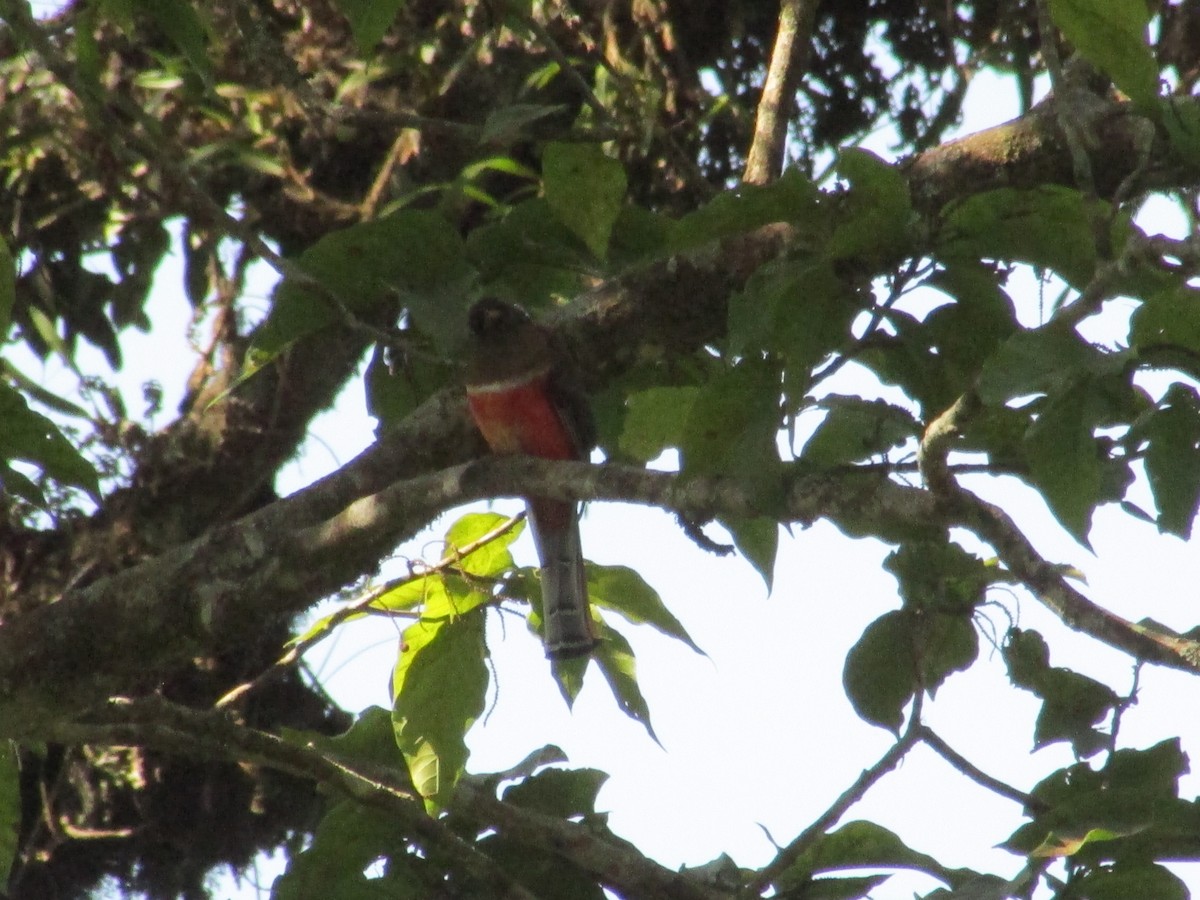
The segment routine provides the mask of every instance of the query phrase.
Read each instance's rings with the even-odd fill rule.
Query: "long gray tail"
[[[551,501],[536,501],[529,504],[530,518],[541,566],[545,650],[548,657],[556,660],[588,655],[598,643],[594,630],[588,598],[580,539],[577,504],[567,504]]]

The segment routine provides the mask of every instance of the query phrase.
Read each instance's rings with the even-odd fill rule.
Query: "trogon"
[[[519,453],[554,460],[586,460],[596,439],[594,422],[585,395],[574,383],[548,331],[536,324],[522,308],[493,298],[483,298],[472,306],[467,317],[472,340],[467,365],[466,389],[471,414],[492,451],[501,454]],[[579,532],[579,503],[528,497],[527,509],[541,566],[545,650],[551,660],[585,656],[598,644],[590,612]]]

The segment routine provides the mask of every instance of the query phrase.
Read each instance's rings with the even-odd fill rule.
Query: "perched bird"
[[[595,427],[585,395],[571,383],[547,331],[533,322],[523,308],[492,298],[483,298],[470,308],[468,322],[472,340],[467,369],[466,388],[471,414],[492,451],[501,454],[520,453],[553,460],[585,460],[595,443]],[[534,497],[526,503],[541,566],[545,649],[552,660],[588,655],[597,645],[588,599],[579,530],[579,504]]]

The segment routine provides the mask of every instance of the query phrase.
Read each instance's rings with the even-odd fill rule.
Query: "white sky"
[[[596,767],[612,774],[597,800],[614,830],[669,867],[703,864],[724,851],[742,866],[761,866],[774,855],[763,827],[781,844],[787,843],[889,747],[891,735],[856,718],[840,685],[845,654],[872,620],[899,605],[894,580],[880,568],[890,548],[872,540],[850,540],[826,522],[782,538],[772,597],[744,560],[714,558],[693,545],[663,511],[596,502],[583,519],[584,553],[595,562],[628,565],[642,573],[709,656],[704,658],[648,629],[616,623],[633,645],[661,748],[620,711],[594,670],[572,712],[567,710],[549,676],[540,646],[519,620],[492,618],[488,633],[498,680],[493,709],[469,734],[472,772],[506,769],[543,744],[559,744],[576,767]],[[971,479],[966,486],[1007,507],[1047,559],[1077,566],[1088,576],[1087,596],[1133,621],[1148,616],[1182,630],[1195,626],[1200,563],[1193,549],[1109,507],[1098,511],[1092,535],[1094,556],[1068,538],[1033,492],[1011,479]],[[994,847],[1024,821],[1017,806],[976,787],[925,748],[916,750],[846,816],[877,821],[946,864],[1014,875],[1023,861]],[[970,672],[953,676],[925,708],[925,721],[979,768],[1023,790],[1072,759],[1064,744],[1029,753],[1038,700],[1010,686],[1000,656],[986,647]],[[349,710],[390,703],[387,690],[401,626],[375,619],[348,626],[309,657],[335,699]],[[141,383],[151,377],[161,379],[171,411],[192,360],[178,343],[189,318],[174,259],[165,265],[150,306],[155,334],[123,336],[127,369],[119,376],[131,414],[141,409]],[[1149,666],[1142,674],[1139,702],[1123,719],[1122,744],[1141,748],[1179,734],[1185,750],[1200,759],[1200,679]],[[1098,678],[1123,695],[1130,683],[1131,663],[1124,655],[1065,629],[1032,597],[995,591],[991,618],[1002,635],[1010,615],[1048,637],[1052,662]],[[350,459],[372,441],[374,422],[366,414],[358,381],[313,425],[311,442],[280,478],[280,492],[295,491]],[[994,125],[1016,114],[1009,90],[985,73],[973,85],[961,134]],[[900,900],[939,886],[926,876],[898,875],[871,894],[877,900]],[[433,558],[453,512],[397,556]],[[1013,295],[1035,322],[1036,286],[1030,277]],[[837,391],[850,394],[872,388],[848,366]],[[1172,867],[1200,892],[1200,863]],[[520,563],[534,563],[532,543],[525,535],[513,549]],[[255,889],[222,881],[218,890],[254,898]],[[1197,796],[1200,779],[1188,775],[1181,796]],[[1120,320],[1134,304],[1115,300],[1111,313]],[[48,370],[44,377],[65,391],[70,381]],[[268,888],[276,866],[266,862],[260,880]],[[520,509],[518,501],[495,504],[501,513]],[[254,288],[266,307],[269,282]],[[872,149],[888,157],[886,141]]]

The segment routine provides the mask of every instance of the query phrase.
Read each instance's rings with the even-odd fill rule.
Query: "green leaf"
[[[850,182],[851,188],[843,200],[838,223],[824,251],[833,259],[862,257],[871,262],[888,260],[902,253],[909,243],[908,228],[914,217],[907,182],[896,167],[888,164],[871,152],[860,148],[844,150],[839,156],[837,166],[838,175]]]
[[[1037,329],[1017,332],[986,360],[979,379],[978,394],[985,404],[1000,405],[1011,399],[1034,394],[1052,392],[1067,386],[1085,374],[1098,375],[1119,371],[1126,359],[1120,354],[1105,353],[1082,339],[1075,331],[1051,326]]]
[[[600,145],[580,143],[550,143],[545,149],[542,159],[543,185],[547,202],[557,218],[586,244],[596,258],[606,258],[611,231],[623,204],[627,185],[624,169],[620,162],[606,155]]]
[[[995,574],[979,558],[969,553],[957,544],[944,540],[909,540],[885,559],[884,569],[894,574],[899,582],[899,591],[907,606],[919,609],[922,613],[935,612],[967,615],[984,600],[984,592]]]
[[[1092,756],[1106,745],[1106,737],[1093,727],[1106,717],[1119,700],[1114,692],[1105,685],[1068,669],[1049,666],[1049,649],[1038,632],[1011,629],[1005,641],[1002,653],[1013,684],[1037,695],[1044,701],[1035,726],[1034,737],[1035,750],[1061,740],[1070,742],[1079,757]]]
[[[698,653],[704,653],[692,640],[682,624],[666,607],[659,596],[634,569],[622,566],[605,566],[589,563],[587,567],[587,586],[589,597],[596,605],[615,611],[631,622],[637,624],[647,624],[664,634],[682,642]]]
[[[384,811],[349,800],[343,800],[332,806],[318,824],[309,847],[293,857],[286,872],[276,880],[271,895],[274,900],[311,900],[318,897],[335,897],[350,900],[382,900],[392,894],[384,894],[364,874],[364,868],[381,856],[398,852],[404,845],[406,837],[396,817]]]
[[[1200,111],[1192,97],[1182,96],[1178,97],[1167,97],[1160,101],[1158,119],[1167,135],[1170,146],[1176,155],[1188,164],[1194,166],[1200,164]]]
[[[489,292],[504,299],[516,301],[529,308],[549,305],[557,296],[573,296],[581,287],[581,273],[594,263],[585,244],[560,222],[545,199],[539,198],[515,205],[500,221],[474,229],[467,240],[467,254]]]
[[[687,419],[700,389],[692,386],[668,386],[651,388],[631,394],[626,400],[627,412],[618,445],[621,452],[640,462],[648,462],[656,458],[666,449],[679,446],[682,441]]]
[[[525,522],[521,521],[472,552],[461,561],[460,567],[468,573],[484,577],[495,576],[512,568],[514,564],[509,548],[524,530]],[[450,528],[445,535],[446,550],[460,550],[483,538],[508,521],[510,517],[494,513],[468,513],[459,518]]]
[[[738,365],[719,372],[702,387],[689,412],[681,448],[683,471],[688,474],[719,475],[735,478],[751,489],[764,505],[780,495],[781,468],[776,441],[781,419],[778,396],[779,382],[777,371],[771,365],[754,361],[744,361]]]
[[[1054,270],[1076,289],[1083,289],[1096,266],[1096,244],[1087,200],[1077,191],[1057,186],[1045,186],[1029,190],[1005,188],[974,195],[955,205],[946,214],[938,237],[939,257],[947,259],[1019,261]]]
[[[1089,384],[1082,383],[1054,397],[1040,409],[1038,416],[1026,435],[1024,445],[1032,477],[1058,521],[1082,544],[1087,546],[1092,514],[1100,498],[1103,481],[1103,467],[1099,448],[1093,434],[1093,416],[1089,408]]]
[[[762,517],[735,520],[726,517],[719,520],[721,524],[730,531],[737,549],[751,564],[763,579],[768,594],[772,591],[774,571],[777,557],[779,540],[779,524],[774,518]]]
[[[1193,354],[1200,354],[1200,291],[1187,285],[1181,285],[1174,289],[1158,292],[1147,297],[1134,313],[1131,320],[1131,341],[1135,350],[1141,352],[1164,345],[1185,350]]]
[[[97,474],[91,464],[74,447],[51,420],[29,408],[23,396],[4,382],[0,382],[0,421],[5,424],[0,430],[0,461],[21,460],[35,464],[51,478],[62,483],[83,488],[95,500],[99,501],[99,484]]]
[[[366,404],[368,414],[379,420],[375,433],[380,434],[402,421],[423,402],[458,374],[449,361],[424,354],[414,354],[394,364],[389,363],[388,352],[384,347],[376,345],[365,374]]]
[[[1200,501],[1200,402],[1193,387],[1175,383],[1170,387],[1159,408],[1148,416],[1140,434],[1149,442],[1144,457],[1147,479],[1159,513],[1157,523],[1160,530],[1174,534],[1186,540],[1190,537]]]
[[[819,467],[826,468],[859,461],[883,453],[919,435],[922,427],[906,410],[881,400],[865,400],[859,397],[832,395],[820,401],[816,406],[827,411],[827,415],[804,446],[801,458]]]
[[[1077,881],[1078,895],[1093,900],[1141,900],[1148,897],[1157,900],[1189,900],[1191,894],[1183,881],[1166,868],[1154,862],[1119,862],[1115,866],[1093,869]]]
[[[1049,6],[1051,17],[1063,34],[1085,58],[1109,75],[1117,86],[1135,102],[1148,108],[1152,106],[1158,93],[1158,68],[1146,39],[1150,12],[1144,0],[1050,0]]]
[[[730,356],[756,356],[765,351],[782,359],[784,366],[784,391],[792,408],[799,408],[811,384],[811,369],[849,341],[849,325],[861,309],[862,300],[838,274],[828,258],[783,261],[762,266],[730,300],[728,316],[728,340]]]
[[[396,745],[391,711],[378,706],[370,706],[360,712],[351,728],[342,734],[331,738],[319,735],[305,735],[304,740],[314,742],[319,746],[324,746],[338,756],[347,760],[385,767],[396,771],[401,766],[402,758]]]
[[[435,809],[444,807],[465,767],[468,754],[464,735],[484,709],[488,675],[484,660],[484,617],[480,613],[436,622],[418,621],[404,631],[402,652],[393,676],[394,705],[392,714],[397,742],[409,766],[414,785]]]
[[[550,768],[529,777],[505,789],[502,799],[513,805],[563,819],[594,814],[596,798],[600,789],[609,778],[608,774],[600,770],[588,768],[571,770]]]
[[[917,674],[913,651],[913,634],[910,616],[902,611],[890,611],[872,622],[848,653],[843,672],[843,686],[857,714],[866,721],[898,734],[903,721],[903,711],[918,689]]]
[[[666,217],[632,204],[622,206],[612,230],[609,243],[609,259],[614,268],[626,267],[666,257],[674,222]]]
[[[399,11],[405,4],[405,0],[335,0],[336,4],[350,23],[352,33],[359,50],[364,56],[370,54],[395,20]]]
[[[527,126],[549,117],[563,114],[568,109],[562,104],[549,105],[522,103],[512,103],[491,111],[486,118],[479,140],[480,144],[506,147],[518,141],[529,137]]]
[[[781,875],[778,884],[783,897],[795,896],[807,900],[810,896],[827,897],[856,897],[865,895],[843,893],[836,885],[845,879],[810,880],[814,874],[852,869],[905,869],[926,872],[946,881],[951,874],[933,857],[910,848],[895,833],[873,822],[859,820],[848,822],[836,830],[822,835]],[[810,895],[809,890],[814,885],[823,885],[818,893]]]
[[[207,52],[208,30],[192,3],[185,0],[134,0],[134,7],[150,16],[155,23],[180,51],[190,66],[207,85],[213,82],[213,68]]]
[[[7,884],[10,872],[18,850],[18,840],[22,816],[17,749],[14,741],[4,740],[0,742],[0,884]]]
[[[811,230],[823,232],[825,224],[820,207],[820,193],[814,184],[797,169],[790,169],[770,185],[743,185],[720,193],[704,207],[681,218],[672,231],[669,248],[674,253],[686,251],[728,236],[747,233],[768,224],[784,222],[809,226]]]
[[[463,244],[457,230],[440,214],[418,210],[403,210],[383,218],[360,223],[325,235],[298,258],[297,266],[324,286],[346,310],[355,314],[372,309],[399,288],[415,323],[445,347],[451,347],[460,336],[469,293],[465,288],[469,274]],[[268,318],[255,332],[250,358],[254,368],[260,367],[292,342],[338,321],[340,312],[329,300],[287,279],[276,290]]]
[[[649,707],[637,684],[636,660],[630,644],[621,634],[601,623],[600,634],[601,641],[594,658],[609,686],[622,712],[642,725],[653,740],[658,743],[650,719]]]

